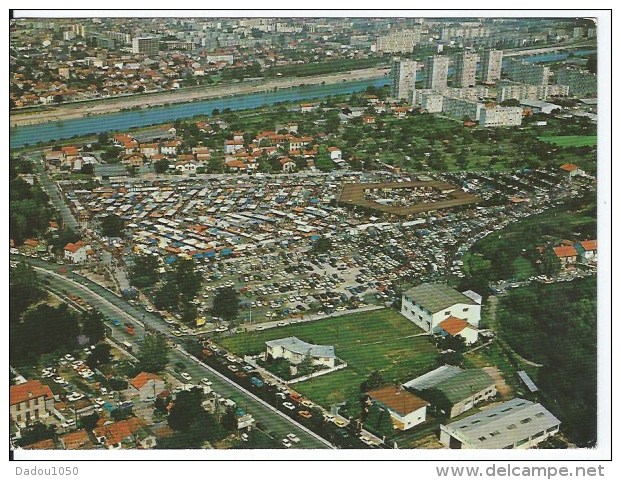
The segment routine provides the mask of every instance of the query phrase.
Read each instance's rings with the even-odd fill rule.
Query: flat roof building
[[[392,87],[391,94],[394,98],[399,100],[403,99],[411,101],[415,87],[417,68],[417,62],[415,61],[396,58],[393,60],[391,73],[392,77]]]
[[[511,449],[515,448],[524,449],[533,447],[545,439],[558,433],[561,422],[544,407],[540,404],[523,399],[516,398],[497,406],[487,409],[461,420],[440,426],[440,442],[451,449]]]
[[[476,70],[478,57],[476,53],[472,52],[464,51],[455,56],[453,84],[456,87],[468,87],[475,86],[476,82]]]
[[[484,83],[494,83],[501,78],[503,52],[502,50],[486,50],[481,53],[481,81]]]
[[[447,88],[448,84],[448,73],[449,59],[447,56],[439,55],[431,56],[426,59],[425,67],[426,71],[426,81],[425,88],[437,90],[442,90]]]

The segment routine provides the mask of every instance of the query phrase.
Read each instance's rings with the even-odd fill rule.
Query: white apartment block
[[[478,87],[456,88],[449,88],[444,91],[443,94],[450,97],[464,99],[475,101],[481,98],[487,98],[489,95],[489,88],[482,86],[476,86]]]
[[[396,99],[405,99],[409,101],[415,88],[416,75],[417,69],[417,62],[415,61],[400,59],[394,59],[392,63],[392,88],[391,95]]]
[[[423,93],[421,96],[421,108],[429,113],[441,113],[443,109],[443,101],[444,97],[440,94],[436,93]]]
[[[501,78],[503,51],[501,50],[495,50],[486,50],[481,53],[481,81],[484,83],[494,83]]]
[[[138,54],[157,55],[159,51],[159,39],[152,37],[136,37],[132,39],[132,54]]]
[[[425,63],[426,75],[427,75],[425,87],[429,89],[439,90],[443,90],[447,88],[448,80],[448,75],[449,57],[440,55],[436,55],[428,57]]]
[[[376,38],[376,51],[380,53],[411,53],[416,45],[420,42],[420,29],[407,29],[400,31],[390,33]]]
[[[446,40],[457,38],[469,39],[476,38],[485,38],[489,37],[491,32],[489,28],[481,26],[457,26],[453,27],[446,27],[442,28],[441,33],[441,39]]]
[[[550,77],[550,67],[531,63],[522,60],[510,59],[507,68],[507,74],[510,79],[516,82],[538,85],[547,85]]]
[[[479,125],[483,127],[520,126],[522,121],[522,107],[506,107],[496,106],[494,107],[485,107],[480,111]]]
[[[476,85],[476,70],[478,58],[477,54],[472,52],[465,51],[455,55],[454,68],[455,68],[454,73],[453,85],[456,87],[471,87]]]
[[[501,102],[510,99],[522,100],[526,99],[539,100],[544,100],[551,96],[567,96],[569,93],[569,86],[555,84],[547,85],[537,85],[514,82],[506,80],[502,80],[498,85],[497,92],[497,102]]]
[[[475,121],[479,120],[481,111],[483,108],[483,104],[470,100],[445,96],[444,95],[442,112],[450,116],[460,119],[468,118]]]
[[[597,96],[597,75],[584,70],[575,69],[567,67],[560,70],[556,73],[557,84],[569,86],[569,93],[573,96]]]

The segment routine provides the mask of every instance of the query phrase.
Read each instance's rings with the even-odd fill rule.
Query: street
[[[122,299],[98,285],[78,275],[69,272],[66,277],[50,270],[56,269],[55,265],[32,259],[31,263],[38,272],[53,280],[55,287],[80,296],[110,319],[120,319],[122,324],[129,321],[135,325],[135,335],[128,335],[122,327],[112,327],[113,336],[118,342],[127,341],[133,344],[145,336],[142,322],[150,331],[159,331],[178,344],[182,342],[168,334],[160,319],[128,304]],[[248,412],[278,441],[290,433],[295,433],[301,440],[295,447],[309,449],[330,448],[327,442],[275,409],[255,397],[236,384],[191,360],[177,348],[172,348],[170,354],[170,364],[181,362],[187,366],[186,372],[191,375],[193,384],[199,383],[201,378],[207,378],[213,382],[213,389],[225,397],[233,398],[239,406]]]

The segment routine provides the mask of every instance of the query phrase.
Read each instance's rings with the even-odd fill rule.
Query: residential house
[[[144,143],[146,144],[141,144],[139,148],[141,154],[142,153],[146,158],[150,158],[160,153],[159,148],[159,144],[157,143]]]
[[[578,257],[578,253],[576,249],[573,245],[561,245],[553,248],[554,253],[558,258],[563,266],[565,267],[576,263]]]
[[[91,450],[95,448],[95,446],[91,440],[90,436],[86,430],[78,430],[78,431],[67,433],[59,437],[59,439],[64,449],[69,450]]]
[[[10,417],[17,423],[29,421],[48,417],[53,411],[54,407],[54,398],[51,390],[49,386],[43,384],[38,380],[30,380],[25,383],[10,386]]]
[[[146,160],[146,156],[141,153],[130,153],[123,156],[121,160],[122,164],[129,167],[135,167],[140,168],[145,164]]]
[[[515,398],[498,406],[481,411],[464,419],[441,426],[440,435],[440,442],[451,449],[524,449],[533,447],[550,437],[558,433],[561,422],[545,408],[540,404],[519,398]]]
[[[579,176],[584,175],[584,171],[582,170],[577,166],[573,164],[565,163],[567,164],[563,164],[560,168],[568,178],[572,178],[575,176]]]
[[[288,173],[295,171],[296,167],[296,163],[291,159],[287,157],[280,158],[280,162],[283,172]]]
[[[173,156],[177,154],[177,149],[180,145],[182,143],[178,140],[174,140],[166,142],[165,142],[161,144],[160,148],[160,152],[162,155]]]
[[[302,114],[303,113],[309,113],[318,108],[318,105],[316,104],[301,104],[300,109]]]
[[[108,449],[135,448],[153,448],[156,444],[155,436],[148,432],[144,426],[138,418],[132,417],[127,420],[120,421],[110,424],[97,427],[93,432],[98,442]]]
[[[227,154],[232,154],[244,148],[244,145],[243,140],[226,140],[224,144],[224,153]]]
[[[597,261],[597,240],[586,240],[573,244],[581,258],[587,261]]]
[[[437,334],[447,333],[463,336],[467,343],[474,343],[478,337],[477,331],[481,315],[481,307],[482,297],[473,291],[468,291],[461,293],[444,284],[436,283],[434,284],[422,284],[406,291],[402,297],[402,303],[401,314],[428,333]],[[442,327],[441,323],[447,321]]]
[[[301,340],[296,337],[288,337],[286,338],[278,339],[265,342],[266,346],[266,358],[285,358],[291,363],[296,365],[302,363],[306,358],[310,358],[313,365],[322,365],[333,368],[337,359],[333,346],[310,344]]]
[[[162,378],[155,374],[147,372],[141,372],[129,382],[130,387],[130,391],[137,393],[142,401],[151,400],[161,393],[165,390],[165,383]]]
[[[455,417],[469,410],[479,403],[495,397],[497,393],[494,379],[482,369],[473,369],[465,370],[452,366],[443,366],[405,384],[404,387],[412,389],[422,397],[430,401],[438,414],[451,418]]]
[[[81,240],[75,243],[69,243],[65,246],[64,251],[64,258],[74,263],[82,263],[87,261],[89,257],[92,253],[91,245]]]
[[[337,147],[329,147],[328,150],[329,151],[331,160],[341,160],[342,158],[342,150]]]
[[[366,393],[368,399],[366,404],[374,404],[380,408],[387,409],[389,413],[395,429],[403,430],[407,430],[419,424],[423,423],[426,419],[426,409],[429,404],[424,400],[399,386],[393,385],[388,385],[376,389]]]

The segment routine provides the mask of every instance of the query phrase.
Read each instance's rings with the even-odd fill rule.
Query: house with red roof
[[[156,439],[145,427],[139,419],[135,417],[110,424],[99,426],[92,431],[99,443],[109,449],[119,449],[126,448],[130,449],[137,448],[153,448],[156,444]]]
[[[555,254],[559,259],[563,267],[574,264],[577,260],[578,256],[578,253],[576,249],[573,245],[559,245],[561,246],[554,247],[553,250]]]
[[[89,257],[93,252],[91,245],[81,240],[74,243],[68,243],[64,248],[64,255],[65,259],[70,261],[74,263],[82,263],[87,261]]]
[[[43,384],[38,380],[32,380],[22,384],[10,386],[10,417],[16,422],[28,422],[32,420],[48,417],[52,413],[54,406],[54,399],[53,394],[49,386]]]
[[[567,164],[563,164],[560,168],[563,172],[568,178],[572,178],[576,176],[584,175],[584,171],[574,164],[566,163]]]
[[[426,410],[429,403],[400,386],[392,385],[388,385],[376,389],[366,393],[367,397],[366,404],[369,406],[374,404],[379,407],[385,409],[389,412],[394,428],[401,430],[407,430],[425,421],[426,419]]]
[[[90,450],[96,448],[86,430],[78,430],[78,431],[67,433],[58,438],[66,451],[67,450]]]
[[[130,388],[130,392],[139,394],[141,401],[154,400],[156,396],[165,390],[165,383],[163,379],[157,375],[149,372],[141,372],[129,382]]]
[[[442,331],[439,333],[442,335],[459,336],[463,338],[468,345],[476,342],[478,338],[478,330],[471,326],[466,320],[450,316],[448,318],[440,322],[438,326]]]
[[[279,161],[281,165],[283,172],[288,173],[292,172],[296,169],[296,164],[291,158],[287,157],[282,157]]]
[[[331,160],[341,160],[342,158],[342,152],[340,148],[336,147],[329,147],[328,150],[329,151]]]

